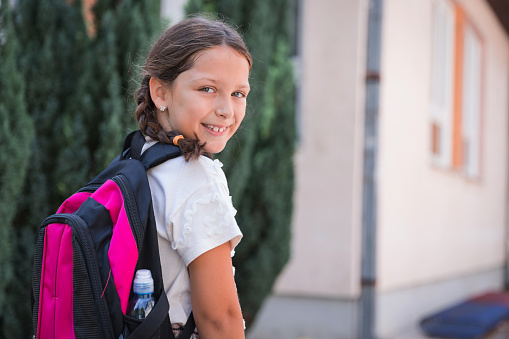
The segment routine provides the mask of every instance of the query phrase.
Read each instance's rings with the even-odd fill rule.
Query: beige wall
[[[301,138],[295,160],[296,170],[296,186],[291,260],[277,282],[275,289],[277,294],[337,297],[353,297],[359,294],[362,157],[362,139],[364,104],[364,89],[367,1],[328,1],[302,0],[300,80],[300,112]]]
[[[503,30],[486,2],[481,0],[468,0],[458,1],[465,9],[468,17],[479,30],[484,40],[485,76],[483,111],[482,167],[483,174],[480,180],[470,180],[450,170],[439,169],[430,164],[429,111],[431,60],[431,25],[432,1],[417,1],[410,4],[400,0],[385,0],[384,4],[380,122],[379,155],[379,184],[378,247],[379,289],[383,291],[444,279],[502,266],[506,233],[505,209],[507,185],[507,162],[508,62],[507,39]]]

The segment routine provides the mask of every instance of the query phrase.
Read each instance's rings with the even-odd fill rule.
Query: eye
[[[246,97],[246,96],[247,95],[242,92],[238,91],[233,93],[232,92],[232,96],[239,98],[243,98]]]
[[[213,93],[214,91],[215,90],[211,87],[202,87],[201,89],[200,87],[200,91],[202,91],[208,93]]]

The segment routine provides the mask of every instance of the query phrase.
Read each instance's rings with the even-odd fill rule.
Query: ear
[[[149,82],[150,91],[150,95],[153,102],[158,109],[162,106],[167,107],[168,107],[167,98],[167,90],[165,86],[159,79],[152,77]]]

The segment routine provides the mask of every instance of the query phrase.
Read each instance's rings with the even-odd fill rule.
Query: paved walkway
[[[296,299],[276,297],[272,296],[267,299],[259,313],[256,320],[247,333],[247,339],[357,339],[350,333],[356,333],[355,311],[339,307],[333,302],[325,300],[317,300],[300,298]],[[431,339],[422,332],[417,323],[413,328],[406,332],[391,338],[379,338],[382,339]],[[494,331],[481,339],[509,339],[509,321],[502,324]]]
[[[264,303],[259,313],[255,322],[250,327],[247,333],[247,339],[352,339],[352,333],[355,333],[357,323],[355,319],[357,313],[353,307],[349,307],[336,301],[332,300],[308,298],[297,298],[270,296]]]
[[[486,336],[478,339],[509,339],[509,323],[504,323],[506,324],[501,324],[499,328],[494,331]],[[396,337],[391,339],[431,339],[431,337],[426,336],[416,328],[409,332]],[[438,339],[434,337],[433,337],[433,339]]]

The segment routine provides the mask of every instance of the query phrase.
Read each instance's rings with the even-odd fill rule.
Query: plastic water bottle
[[[150,312],[154,306],[155,302],[153,297],[154,287],[154,283],[151,274],[150,270],[145,269],[137,270],[133,285],[134,298],[130,302],[128,308],[127,314],[133,318],[138,319],[144,319]]]

